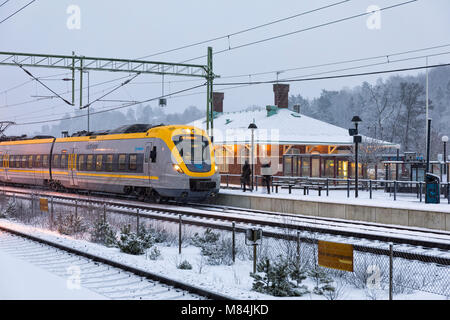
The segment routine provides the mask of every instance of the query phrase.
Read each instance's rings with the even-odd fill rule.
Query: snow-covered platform
[[[282,189],[277,193],[267,194],[266,189],[259,188],[258,190],[244,192],[239,189],[221,189],[219,194],[209,202],[216,204],[259,210],[271,211],[342,219],[380,223],[450,231],[450,204],[447,203],[447,199],[442,198],[440,204],[426,204],[418,199],[415,194],[397,194],[397,200],[393,201],[393,196],[380,190],[373,192],[372,199],[369,198],[369,192],[360,191],[358,199],[354,197],[354,190],[347,199],[347,192],[342,190],[330,190],[328,197],[324,190],[319,197],[316,191],[310,191],[310,195],[303,195],[303,190],[294,190],[289,195],[288,190]]]

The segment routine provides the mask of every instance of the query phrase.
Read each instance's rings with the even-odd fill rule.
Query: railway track
[[[205,299],[226,300],[231,299],[224,295],[191,285],[111,260],[72,248],[28,234],[0,226],[0,250],[22,259],[61,277],[67,277],[68,270],[77,270],[80,276],[81,286],[110,299],[125,300],[142,300],[146,299],[157,300],[201,300]]]
[[[179,224],[179,216],[182,215],[184,224],[238,232],[245,232],[249,226],[262,227],[264,236],[279,239],[298,240],[306,242],[314,242],[318,240],[310,235],[324,234],[330,241],[340,241],[353,244],[356,251],[390,254],[385,244],[390,243],[401,246],[405,251],[402,256],[409,259],[430,262],[437,256],[443,265],[450,265],[450,232],[434,230],[385,225],[373,223],[354,221],[261,211],[210,205],[189,204],[188,206],[151,204],[139,202],[134,200],[87,196],[76,194],[58,193],[39,190],[41,196],[52,197],[55,204],[72,205],[76,202],[78,207],[97,206],[100,210],[102,205],[107,212],[171,222]],[[29,198],[31,193],[37,191],[13,188],[10,192],[14,192],[17,197]],[[237,224],[232,227],[232,222]]]

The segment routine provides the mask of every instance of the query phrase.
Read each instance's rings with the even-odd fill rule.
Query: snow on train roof
[[[221,144],[231,144],[248,143],[251,138],[251,130],[248,129],[249,124],[254,122],[258,128],[254,133],[255,143],[267,144],[269,143],[310,145],[353,145],[353,139],[349,134],[348,130],[307,116],[288,109],[276,109],[277,112],[269,116],[267,110],[242,111],[218,113],[214,119],[214,142]],[[188,124],[206,130],[206,120],[203,118]],[[389,142],[372,139],[373,138],[363,137],[364,140],[369,140],[384,145],[395,145]]]

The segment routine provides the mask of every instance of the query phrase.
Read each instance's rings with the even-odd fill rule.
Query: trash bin
[[[440,203],[440,180],[439,176],[433,174],[427,173],[426,172],[425,180],[426,186],[425,199],[425,203]]]

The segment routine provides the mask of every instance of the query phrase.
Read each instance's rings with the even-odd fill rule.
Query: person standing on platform
[[[271,178],[272,178],[271,173],[271,163],[269,159],[265,159],[261,161],[263,162],[263,163],[261,167],[261,174],[263,175],[263,179],[264,183],[267,187],[267,194],[270,194],[270,190]]]
[[[246,185],[249,185],[250,187],[250,182],[251,170],[250,166],[247,160],[246,160],[244,165],[242,169],[241,180],[242,185],[243,183],[243,191],[246,192]]]

